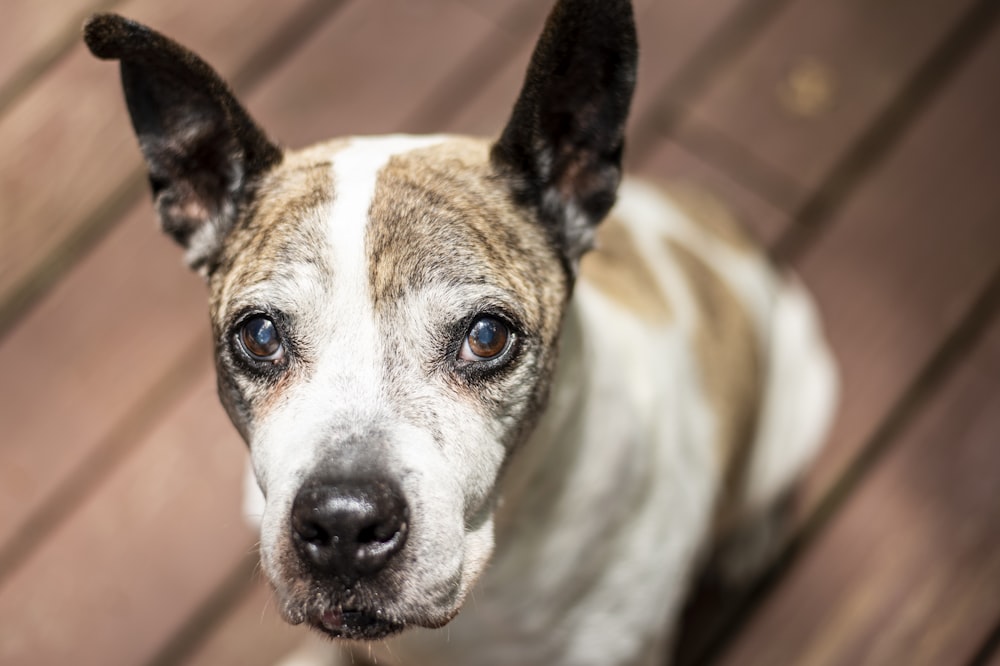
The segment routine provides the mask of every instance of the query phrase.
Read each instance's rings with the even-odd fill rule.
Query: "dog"
[[[836,402],[836,372],[814,305],[795,276],[773,265],[744,232],[724,217],[703,215],[654,187],[621,177],[624,129],[636,77],[637,39],[629,0],[558,0],[545,25],[508,123],[495,141],[452,135],[345,137],[300,150],[282,150],[259,128],[209,64],[148,27],[112,14],[93,15],[84,26],[85,43],[98,58],[118,60],[128,111],[144,157],[161,228],[184,248],[186,261],[208,284],[220,400],[246,442],[262,500],[260,559],[285,621],[307,625],[347,648],[324,659],[399,664],[587,665],[664,664],[690,582],[710,557],[734,572],[755,570],[773,548],[775,511],[820,445]]]

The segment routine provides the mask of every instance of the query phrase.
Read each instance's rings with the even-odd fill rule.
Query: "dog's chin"
[[[394,619],[385,617],[383,612],[379,610],[372,611],[337,607],[332,607],[310,614],[306,621],[310,627],[332,638],[355,640],[378,640],[402,632],[406,627],[407,623]]]
[[[330,596],[327,591],[314,588],[310,594],[278,595],[284,599],[279,604],[281,614],[286,622],[295,625],[304,624],[330,638],[368,641],[382,639],[399,633],[410,627],[439,628],[451,621],[459,612],[460,604],[452,608],[432,610],[422,609],[407,613],[391,610],[376,603],[366,605],[353,598],[350,602],[341,602]],[[305,592],[300,586],[299,592]]]

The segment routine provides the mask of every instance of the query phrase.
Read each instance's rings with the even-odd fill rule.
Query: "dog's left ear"
[[[620,179],[625,123],[636,79],[637,39],[630,0],[559,0],[551,13],[531,60],[524,84],[508,124],[492,150],[491,159],[495,169],[508,182],[517,201],[536,210],[556,241],[571,272],[575,275],[579,259],[592,245],[594,229],[613,205]]]
[[[96,14],[84,25],[84,39],[91,52],[99,58],[120,60],[121,77],[130,117],[147,164],[157,212],[164,231],[185,248],[189,265],[205,274],[211,272],[224,238],[236,221],[242,207],[248,204],[258,178],[282,159],[282,151],[269,141],[213,69],[192,52],[146,26],[114,14]]]

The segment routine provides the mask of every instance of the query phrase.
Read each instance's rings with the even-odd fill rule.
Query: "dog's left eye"
[[[284,350],[277,330],[273,321],[267,317],[260,314],[249,318],[240,326],[238,336],[240,344],[245,352],[253,359],[259,361],[280,361],[284,355]]]
[[[500,320],[491,316],[481,316],[473,322],[464,340],[458,357],[464,361],[484,361],[497,358],[507,350],[511,336],[508,326]]]

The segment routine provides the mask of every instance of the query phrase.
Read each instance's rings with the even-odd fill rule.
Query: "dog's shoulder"
[[[673,332],[661,339],[678,341],[687,350],[683,355],[692,358],[705,405],[716,418],[715,446],[721,466],[753,436],[763,383],[768,331],[774,300],[784,279],[723,203],[704,190],[691,186],[660,187],[627,178],[620,188],[618,202],[598,232],[594,251],[582,260],[578,297],[603,301],[605,310],[643,327]]]

